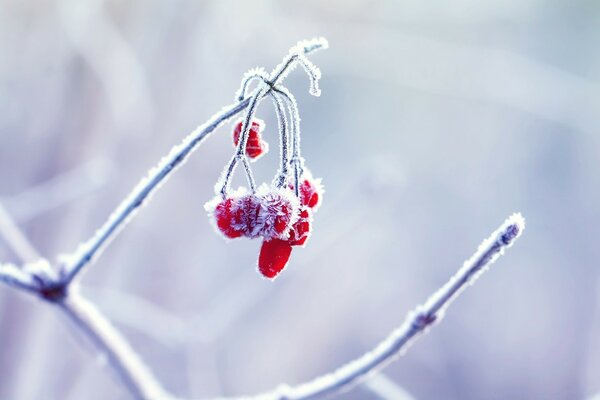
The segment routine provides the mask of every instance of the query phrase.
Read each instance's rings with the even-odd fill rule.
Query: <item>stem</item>
[[[30,273],[24,271],[20,268],[13,264],[0,264],[0,281],[19,289],[25,290],[32,293],[37,293],[39,290],[39,284],[33,277]]]
[[[285,101],[288,112],[292,121],[292,156],[290,161],[293,166],[294,178],[294,190],[297,198],[299,195],[299,181],[303,171],[303,162],[300,151],[300,117],[298,107],[295,98],[287,88],[280,86],[272,88],[274,92],[278,93]]]
[[[271,392],[256,396],[255,399],[301,400],[314,399],[335,394],[359,383],[369,375],[381,369],[393,361],[405,351],[410,343],[443,317],[444,311],[449,305],[464,289],[475,281],[488,267],[493,262],[509,248],[520,235],[525,227],[523,217],[519,214],[515,214],[510,217],[487,239],[480,246],[474,255],[468,259],[453,277],[427,300],[424,305],[418,307],[408,315],[404,323],[373,349],[361,357],[343,366],[337,370],[295,387],[283,385]]]
[[[68,295],[61,301],[56,304],[95,345],[108,359],[109,364],[114,370],[133,396],[138,399],[164,399],[173,398],[158,383],[144,363],[126,341],[94,305],[71,288]]]
[[[250,188],[252,193],[255,193],[255,184],[245,151],[253,117],[261,98],[268,89],[259,88],[253,96],[248,100],[249,102],[248,108],[245,116],[236,151],[230,162],[222,179],[224,181],[219,185],[221,186],[220,193],[225,199],[231,178],[239,160],[242,160],[246,173]]]
[[[289,157],[288,134],[289,129],[288,122],[283,105],[278,95],[271,92],[271,96],[274,104],[279,125],[280,139],[280,168],[274,182],[276,187],[280,188],[284,186],[288,175],[288,161]]]

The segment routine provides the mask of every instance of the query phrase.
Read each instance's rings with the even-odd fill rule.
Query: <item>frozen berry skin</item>
[[[312,213],[309,207],[303,207],[300,212],[298,220],[294,224],[290,232],[289,236],[288,243],[293,246],[304,246],[309,237],[312,224]]]
[[[238,202],[239,207],[238,210],[240,228],[243,232],[244,236],[250,238],[254,238],[259,237],[262,230],[262,222],[260,218],[261,201],[256,195],[248,194],[240,198]]]
[[[284,188],[273,190],[265,187],[260,189],[261,207],[259,218],[263,225],[262,227],[261,236],[267,240],[275,238],[284,240],[288,238],[290,230],[298,218],[299,208],[299,202],[291,190]]]
[[[242,236],[243,232],[238,225],[235,216],[235,199],[231,198],[227,198],[217,205],[214,211],[214,216],[217,227],[223,235],[229,238],[236,238]]]
[[[261,133],[264,128],[264,121],[255,118],[252,123],[249,132],[245,150],[246,154],[250,159],[255,160],[268,152],[268,143],[262,140]],[[242,119],[236,123],[233,134],[233,140],[235,145],[238,146],[243,123]]]
[[[321,188],[319,183],[312,179],[303,179],[300,184],[299,191],[300,196],[302,205],[304,205],[314,209],[320,205],[322,194]]]
[[[213,223],[217,231],[227,238],[231,239],[243,236],[250,238],[260,237],[263,230],[263,224],[260,215],[262,205],[261,198],[253,194],[248,194],[245,189],[241,188],[224,199],[219,195],[210,201],[206,203],[204,207]]]
[[[258,262],[258,268],[260,273],[265,277],[269,279],[274,279],[286,266],[291,254],[292,247],[287,240],[275,239],[270,240],[264,240],[261,247]]]
[[[321,179],[315,179],[309,170],[305,168],[303,173],[299,180],[299,188],[298,193],[301,205],[309,207],[315,211],[318,209],[322,201],[324,191],[321,183]],[[294,184],[290,182],[289,188],[294,191]]]

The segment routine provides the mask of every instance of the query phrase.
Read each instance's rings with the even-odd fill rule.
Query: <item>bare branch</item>
[[[167,399],[172,398],[161,386],[144,363],[123,337],[110,323],[91,302],[79,295],[72,287],[67,297],[57,304],[86,336],[92,340],[96,346],[108,359],[109,364],[115,371],[124,383],[132,395],[139,399]]]
[[[444,310],[466,287],[474,282],[486,268],[508,249],[520,235],[525,227],[524,220],[520,214],[515,214],[510,217],[480,245],[475,254],[469,258],[453,277],[427,300],[424,305],[418,307],[408,315],[404,323],[373,349],[357,359],[343,366],[334,372],[324,375],[306,383],[293,387],[282,385],[273,391],[255,397],[255,399],[284,400],[300,400],[313,399],[334,394],[347,389],[361,382],[368,376],[378,371],[399,357],[413,340],[442,318]]]
[[[13,264],[0,264],[0,281],[5,283],[16,288],[25,290],[33,293],[37,293],[39,289],[39,285],[32,275],[24,271],[20,268]]]

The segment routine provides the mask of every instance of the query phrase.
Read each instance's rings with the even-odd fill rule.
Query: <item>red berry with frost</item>
[[[295,246],[303,246],[309,238],[312,222],[312,213],[310,209],[311,208],[303,207],[300,212],[298,220],[294,224],[290,232],[288,241],[290,245]]]
[[[320,179],[313,178],[309,170],[305,169],[303,174],[299,180],[299,196],[301,203],[301,205],[309,207],[315,211],[321,204],[323,193],[323,188]],[[294,185],[292,182],[289,186],[293,191]]]
[[[298,218],[298,200],[290,190],[286,189],[280,189],[273,191],[269,191],[261,196],[261,210],[259,218],[263,224],[261,235],[267,240],[272,238],[287,239],[290,229]]]
[[[287,240],[276,239],[264,240],[261,247],[258,262],[258,267],[261,274],[267,278],[272,279],[276,277],[287,264],[288,261],[291,254],[292,247]]]
[[[299,192],[302,204],[311,208],[315,208],[319,206],[322,196],[322,189],[319,181],[311,179],[303,179],[301,183],[300,182]]]
[[[248,157],[254,160],[258,158],[262,155],[268,153],[268,143],[261,139],[261,133],[264,128],[264,121],[257,119],[253,120],[249,131],[245,150]],[[242,129],[243,121],[241,120],[236,123],[233,134],[234,144],[237,146],[239,142]]]
[[[235,238],[239,237],[243,234],[243,230],[240,229],[236,216],[235,200],[231,197],[220,202],[214,209],[214,216],[217,227],[227,238]]]
[[[246,237],[253,238],[260,236],[262,229],[262,224],[260,220],[261,200],[255,195],[250,194],[241,197],[238,202],[238,215],[241,215],[238,220],[241,226],[242,231]]]
[[[245,190],[239,190],[229,197],[224,200],[219,196],[205,204],[205,208],[208,213],[209,217],[213,220],[218,231],[228,238],[236,238],[242,236],[253,238],[260,236],[262,231],[262,222],[260,218],[261,204],[261,199],[255,195],[251,194],[247,194]]]

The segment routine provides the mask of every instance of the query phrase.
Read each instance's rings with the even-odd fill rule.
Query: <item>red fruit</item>
[[[289,236],[288,243],[293,246],[303,246],[309,237],[310,231],[311,229],[312,217],[310,209],[306,207],[303,207],[299,215],[299,219],[294,224],[290,232]]]
[[[320,205],[322,198],[323,192],[323,188],[320,182],[320,179],[314,179],[309,171],[305,169],[303,174],[299,181],[299,198],[302,206],[306,206],[312,208],[314,212]],[[294,185],[292,182],[289,186],[290,189],[294,190]]]
[[[262,120],[256,119],[252,121],[246,144],[246,155],[253,160],[268,152],[268,143],[262,140],[260,132],[264,129],[264,124]],[[244,122],[240,120],[235,126],[233,134],[233,139],[236,146],[238,145],[243,123]]]
[[[285,240],[273,239],[271,240],[264,240],[261,247],[258,262],[258,267],[261,274],[267,278],[271,279],[275,278],[286,265],[291,254],[292,246]]]
[[[283,239],[287,239],[291,228],[298,218],[298,201],[291,191],[287,189],[279,189],[275,191],[269,191],[261,196],[261,207],[259,219],[262,224],[262,228],[261,235],[268,240],[274,238]]]
[[[260,235],[262,228],[262,224],[259,218],[261,206],[260,200],[257,196],[250,194],[242,197],[238,200],[239,206],[238,213],[242,215],[239,218],[239,222],[243,231],[244,236],[252,238],[258,237]]]
[[[288,228],[288,224],[291,218],[292,210],[291,204],[287,203],[282,203],[278,206],[277,215],[274,220],[273,226],[274,232],[278,235],[284,234]]]
[[[260,217],[261,203],[261,199],[255,195],[247,194],[241,189],[230,197],[223,199],[219,196],[205,204],[205,208],[209,215],[214,221],[217,228],[226,238],[236,238],[242,236],[253,238],[260,236],[263,228],[263,224]]]
[[[231,238],[236,238],[241,236],[243,232],[236,223],[235,213],[237,214],[235,210],[234,203],[235,200],[231,198],[228,198],[219,203],[216,207],[214,211],[214,215],[217,227],[226,237]]]
[[[312,179],[305,178],[301,183],[299,190],[302,205],[309,206],[307,207],[314,208],[321,204],[320,203],[321,198],[322,194],[322,190],[319,183]]]

